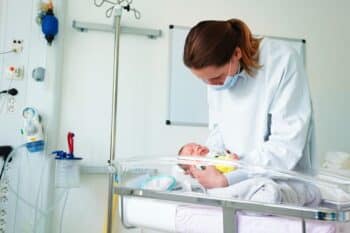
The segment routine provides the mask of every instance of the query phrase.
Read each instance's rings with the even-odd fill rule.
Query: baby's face
[[[191,156],[189,155],[198,156],[205,156],[209,153],[209,149],[206,147],[199,144],[194,143],[190,143],[186,145],[185,145],[182,150],[180,154],[180,155]]]
[[[199,144],[193,143],[188,143],[190,144],[186,144],[182,149],[179,155],[188,156],[201,156],[199,157],[205,156],[209,153],[209,149],[206,147]],[[184,169],[184,170],[187,175],[190,167],[190,165],[185,164],[181,164],[180,167]]]

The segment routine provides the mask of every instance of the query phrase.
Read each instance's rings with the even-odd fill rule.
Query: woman
[[[236,154],[241,160],[250,164],[289,170],[308,171],[311,167],[312,109],[306,74],[297,54],[293,49],[281,44],[276,40],[255,38],[245,23],[237,19],[232,19],[225,21],[202,21],[192,28],[187,36],[184,49],[184,63],[197,77],[208,84],[209,124],[210,133],[207,145],[210,149],[227,149]],[[206,188],[223,187],[241,181],[247,177],[242,170],[223,175],[211,166],[202,171],[191,166],[191,173]]]

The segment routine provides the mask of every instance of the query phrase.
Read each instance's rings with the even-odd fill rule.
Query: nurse
[[[208,85],[209,121],[209,134],[207,145],[211,150],[223,151],[227,149],[235,153],[244,162],[254,165],[271,167],[279,169],[294,170],[306,172],[311,170],[313,133],[312,108],[306,73],[296,51],[276,40],[254,37],[246,24],[239,19],[232,19],[225,21],[201,21],[191,29],[186,39],[183,58],[185,65],[200,79]],[[246,179],[247,175],[241,170],[223,175],[213,167],[209,166],[203,171],[191,166],[191,172],[205,188],[224,187]]]

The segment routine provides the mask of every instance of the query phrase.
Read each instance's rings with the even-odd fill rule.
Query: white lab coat
[[[245,162],[255,165],[274,167],[280,169],[291,169],[307,171],[311,168],[313,132],[312,107],[306,74],[304,68],[295,50],[279,43],[275,40],[264,38],[261,43],[260,48],[259,62],[262,66],[252,78],[243,70],[235,86],[228,90],[218,91],[208,88],[209,120],[210,133],[208,138],[207,145],[211,150],[221,150],[225,148],[236,154]]]

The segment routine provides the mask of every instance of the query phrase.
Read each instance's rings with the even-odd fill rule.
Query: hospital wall
[[[134,35],[125,35],[121,36],[117,131],[117,158],[135,156],[174,155],[181,144],[190,141],[205,142],[207,129],[198,127],[168,126],[164,124],[167,116],[168,80],[168,25],[172,24],[186,26],[190,26],[203,19],[226,19],[234,17],[244,20],[256,34],[306,39],[306,63],[314,106],[316,125],[318,155],[320,160],[325,152],[333,150],[350,151],[348,140],[350,129],[350,111],[346,100],[350,98],[348,70],[349,61],[347,56],[349,52],[347,43],[350,39],[347,11],[350,6],[350,2],[343,0],[331,1],[327,0],[293,1],[265,0],[225,0],[209,1],[205,0],[179,1],[159,0],[149,1],[135,0],[134,5],[142,14],[141,20],[135,20],[131,14],[123,14],[122,25],[160,29],[163,33],[162,37],[154,40]],[[72,20],[77,20],[100,23],[112,23],[112,19],[105,19],[105,9],[94,7],[92,1],[77,0],[68,2],[64,30],[64,66],[62,80],[63,84],[60,114],[61,119],[60,138],[59,143],[61,148],[66,148],[65,136],[68,130],[76,133],[76,154],[84,157],[84,165],[104,165],[109,157],[109,145],[111,106],[113,50],[113,35],[109,33],[94,32],[82,33],[71,29]],[[75,232],[83,230],[87,233],[95,233],[97,229],[101,229],[105,218],[107,183],[105,175],[93,175],[94,179],[87,179],[92,175],[84,175],[80,189],[75,190],[71,193],[65,215],[65,232]],[[87,224],[84,228],[81,221],[76,221],[77,215]],[[86,206],[86,211],[81,211],[82,206]]]
[[[57,147],[57,133],[59,119],[58,108],[60,90],[61,64],[63,41],[63,34],[54,41],[53,46],[48,46],[40,26],[36,20],[42,0],[0,0],[0,52],[9,51],[12,47],[13,40],[22,40],[22,51],[15,53],[7,53],[0,56],[0,90],[16,88],[18,93],[13,99],[12,109],[8,107],[11,99],[7,96],[1,94],[0,103],[0,145],[10,145],[17,149],[8,172],[10,182],[9,185],[16,188],[9,192],[4,203],[8,203],[6,226],[8,232],[17,232],[23,229],[31,229],[35,221],[34,210],[19,199],[15,192],[29,203],[38,203],[37,207],[47,209],[53,202],[53,171],[49,157],[45,155],[46,151],[37,153],[28,153],[26,149],[18,149],[18,146],[27,141],[20,130],[23,126],[24,120],[22,116],[22,110],[28,106],[36,108],[39,112],[44,128],[45,147],[50,151]],[[46,217],[42,217],[36,227],[36,233],[46,232],[50,225],[50,212]],[[63,21],[65,12],[63,0],[55,0],[55,11],[57,17]],[[22,79],[11,79],[6,71],[12,66],[22,68]],[[45,67],[45,79],[40,82],[32,78],[32,71],[38,67]],[[41,199],[40,203],[35,201]],[[7,207],[4,204],[1,208]],[[61,26],[58,31],[62,31]]]

